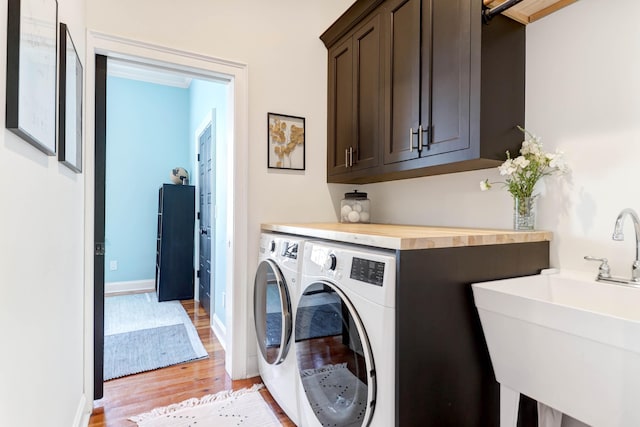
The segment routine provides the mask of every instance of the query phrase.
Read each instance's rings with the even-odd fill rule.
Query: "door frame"
[[[241,63],[93,31],[87,30],[85,77],[86,108],[85,113],[85,201],[84,281],[85,285],[84,320],[85,329],[84,346],[84,386],[87,399],[87,412],[91,411],[93,405],[94,349],[94,302],[98,296],[94,291],[94,254],[95,148],[95,54],[124,59],[182,72],[206,79],[220,79],[229,82],[229,150],[228,154],[229,186],[227,205],[228,229],[227,235],[228,265],[226,304],[227,341],[225,368],[233,380],[246,378],[248,370],[247,350],[248,322],[247,286],[232,286],[233,283],[247,284],[246,260],[248,249],[247,241],[248,229],[248,200],[246,191],[235,192],[236,188],[248,188],[248,65]]]

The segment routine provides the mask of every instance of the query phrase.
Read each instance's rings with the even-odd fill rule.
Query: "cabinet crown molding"
[[[358,0],[344,12],[320,37],[327,48],[331,46],[355,26],[359,22],[377,7],[386,0]]]

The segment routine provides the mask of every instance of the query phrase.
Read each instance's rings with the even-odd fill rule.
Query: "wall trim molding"
[[[183,73],[160,70],[156,67],[149,67],[138,64],[133,64],[128,61],[118,60],[114,58],[108,65],[107,76],[114,77],[145,82],[167,86],[175,87],[184,89],[188,89],[193,79],[184,75]]]
[[[226,327],[221,321],[215,312],[212,317],[211,327],[221,345],[225,351],[227,347],[226,342]]]
[[[155,291],[155,279],[149,279],[145,280],[127,281],[113,282],[105,283],[105,296],[115,295],[119,294],[130,293],[135,293],[148,292]]]
[[[96,44],[96,50],[90,54],[100,54],[105,55],[111,58],[123,59],[144,65],[151,65],[171,71],[180,70],[196,76],[211,77],[211,71],[220,72],[223,80],[229,80],[229,75],[226,71],[211,70],[211,67],[206,67],[204,73],[201,75],[191,66],[176,62],[163,63],[157,62],[150,54],[148,57],[130,56],[125,53],[127,47],[140,51],[144,50],[150,53],[158,53],[164,56],[173,56],[181,58],[187,63],[195,61],[243,70],[247,70],[247,64],[238,61],[219,58],[197,53],[159,45],[143,41],[130,39],[93,30],[88,30],[88,37],[92,38]],[[120,52],[110,48],[111,45],[120,46]]]
[[[72,426],[75,427],[83,427],[88,426],[90,415],[90,413],[86,413],[85,408],[87,404],[87,399],[85,394],[83,393],[80,397],[79,401],[74,418]]]

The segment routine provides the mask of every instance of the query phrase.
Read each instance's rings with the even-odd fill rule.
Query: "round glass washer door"
[[[331,282],[319,281],[309,285],[303,290],[296,313],[295,328],[296,354],[299,371],[304,391],[312,410],[322,426],[347,426],[351,427],[368,426],[373,415],[376,392],[376,383],[374,363],[369,343],[362,323],[354,307],[343,292]]]
[[[257,269],[254,284],[254,315],[258,346],[265,361],[269,364],[276,365],[283,362],[288,352],[292,335],[292,319],[290,295],[285,281],[280,270],[274,261],[269,259],[261,261]]]

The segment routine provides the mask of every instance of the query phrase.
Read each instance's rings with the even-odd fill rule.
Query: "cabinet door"
[[[345,154],[355,139],[355,135],[353,99],[354,86],[353,81],[353,58],[352,39],[350,37],[329,50],[328,83],[328,130],[327,171],[329,176],[348,172],[347,158]]]
[[[417,144],[417,132],[420,122],[421,46],[421,0],[393,0],[387,3],[386,11],[388,28],[386,32],[387,65],[386,72],[386,132],[384,158],[385,165],[418,157]],[[429,58],[429,43],[423,46],[423,57]],[[428,1],[423,7],[428,8]]]
[[[422,57],[423,78],[421,100],[421,122],[424,127],[431,123],[429,135],[425,134],[424,147],[421,156],[427,156],[469,148],[470,76],[470,63],[471,23],[470,0],[432,0],[431,23],[427,23],[428,16],[423,13],[423,46],[431,39],[431,58],[427,59],[423,48]]]
[[[382,54],[381,25],[381,14],[377,14],[356,29],[353,38],[354,66],[354,86],[356,139],[353,144],[354,152],[351,167],[355,170],[379,165],[380,151],[380,144],[382,140],[384,125],[382,120],[383,102]]]
[[[381,32],[381,16],[377,14],[359,26],[343,40],[329,50],[328,132],[328,176],[342,174],[379,165],[380,145],[384,124],[381,119],[383,108],[383,80]]]

